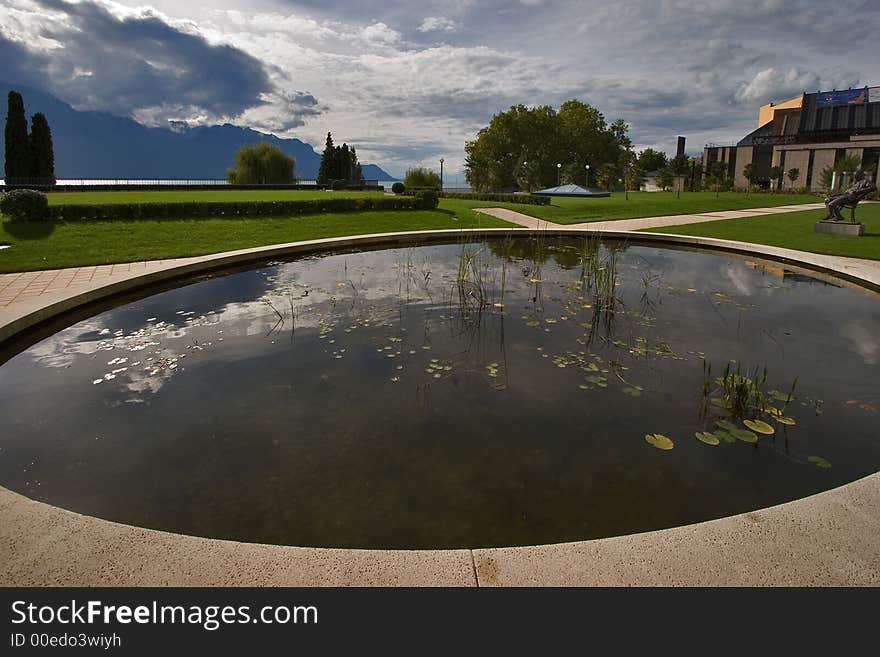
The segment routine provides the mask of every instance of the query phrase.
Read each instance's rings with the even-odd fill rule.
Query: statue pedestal
[[[852,223],[848,221],[838,222],[824,220],[817,222],[814,226],[815,232],[820,233],[839,235],[858,236],[863,236],[865,231],[864,223]]]

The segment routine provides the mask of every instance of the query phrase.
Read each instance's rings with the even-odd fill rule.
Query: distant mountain
[[[22,94],[29,123],[32,115],[38,112],[44,113],[53,132],[56,178],[209,179],[223,179],[227,168],[232,165],[235,152],[243,145],[266,140],[295,158],[295,175],[301,179],[316,179],[321,158],[312,146],[297,139],[285,139],[228,124],[206,127],[189,128],[178,123],[166,129],[146,127],[131,119],[100,112],[80,111],[44,92],[28,87],[0,82],[0,117],[5,120],[7,95],[12,88]],[[375,164],[362,164],[364,179],[393,180],[392,176]],[[0,158],[4,150],[4,134],[0,129]]]

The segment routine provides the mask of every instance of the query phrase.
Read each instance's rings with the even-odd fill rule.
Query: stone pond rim
[[[253,545],[146,530],[84,516],[37,502],[0,488],[0,512],[4,517],[0,538],[2,583],[112,583],[133,585],[151,583],[218,584],[241,581],[239,574],[209,568],[202,574],[194,573],[193,541],[199,554],[220,553],[228,560],[237,554],[262,552],[304,558],[318,568],[331,557],[350,569],[341,581],[339,571],[312,573],[307,579],[289,574],[274,578],[242,565],[245,582],[269,583],[424,584],[441,582],[467,584],[576,583],[673,583],[880,584],[876,538],[880,523],[880,473],[807,498],[737,516],[648,533],[558,545],[478,550],[427,550],[425,560],[408,558],[405,551],[373,551]],[[285,255],[358,246],[386,246],[445,241],[466,231],[454,230],[360,236],[287,244],[193,258],[145,276],[136,275],[63,298],[43,299],[42,305],[0,311],[0,338],[5,340],[56,315],[121,293],[192,274]],[[637,243],[658,243],[761,256],[828,273],[880,292],[880,268],[851,267],[845,259],[716,239],[645,233],[592,232],[598,237],[624,239]],[[71,540],[72,552],[63,544],[47,545],[41,533],[68,527],[59,539],[66,538],[71,525],[85,531]],[[125,559],[150,548],[166,570],[144,569]],[[703,543],[720,535],[739,545],[737,553],[707,552]],[[101,550],[104,539],[124,546],[132,531],[145,543],[116,555]],[[591,553],[620,568],[612,577],[595,569],[582,559]],[[469,553],[475,581],[460,581],[456,554]],[[378,555],[375,562],[392,565],[377,572],[351,571],[368,554]],[[481,229],[466,233],[491,236],[537,232],[524,229]],[[828,566],[807,573],[819,549]],[[745,574],[741,557],[756,571],[764,570],[761,579]],[[592,231],[540,231],[570,237]],[[770,522],[758,532],[747,530],[751,522]],[[668,555],[671,544],[680,547],[681,559]],[[767,549],[768,530],[779,546]],[[703,559],[694,570],[691,558]],[[644,571],[645,563],[655,566],[650,573]],[[765,576],[769,566],[775,575]]]

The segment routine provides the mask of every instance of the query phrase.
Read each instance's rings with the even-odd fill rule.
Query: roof
[[[538,191],[532,192],[533,195],[548,196],[565,196],[588,197],[609,197],[611,193],[600,189],[587,189],[575,184],[567,184],[565,185],[543,189]]]

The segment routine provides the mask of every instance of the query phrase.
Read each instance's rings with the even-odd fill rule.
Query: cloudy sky
[[[724,0],[455,0],[410,2],[394,0],[255,0],[251,2],[156,0],[3,0],[0,10],[0,80],[42,88],[79,109],[97,109],[131,117],[150,126],[179,120],[195,124],[228,122],[306,141],[321,149],[326,132],[357,147],[360,161],[378,163],[395,175],[416,164],[436,168],[444,156],[450,173],[461,169],[464,145],[494,114],[516,103],[557,105],[574,97],[598,107],[609,121],[626,119],[636,146],[673,150],[676,135],[686,135],[689,151],[699,151],[705,142],[732,142],[756,127],[758,105],[809,91],[880,83],[880,65],[874,31],[880,22],[880,2],[872,0]]]

